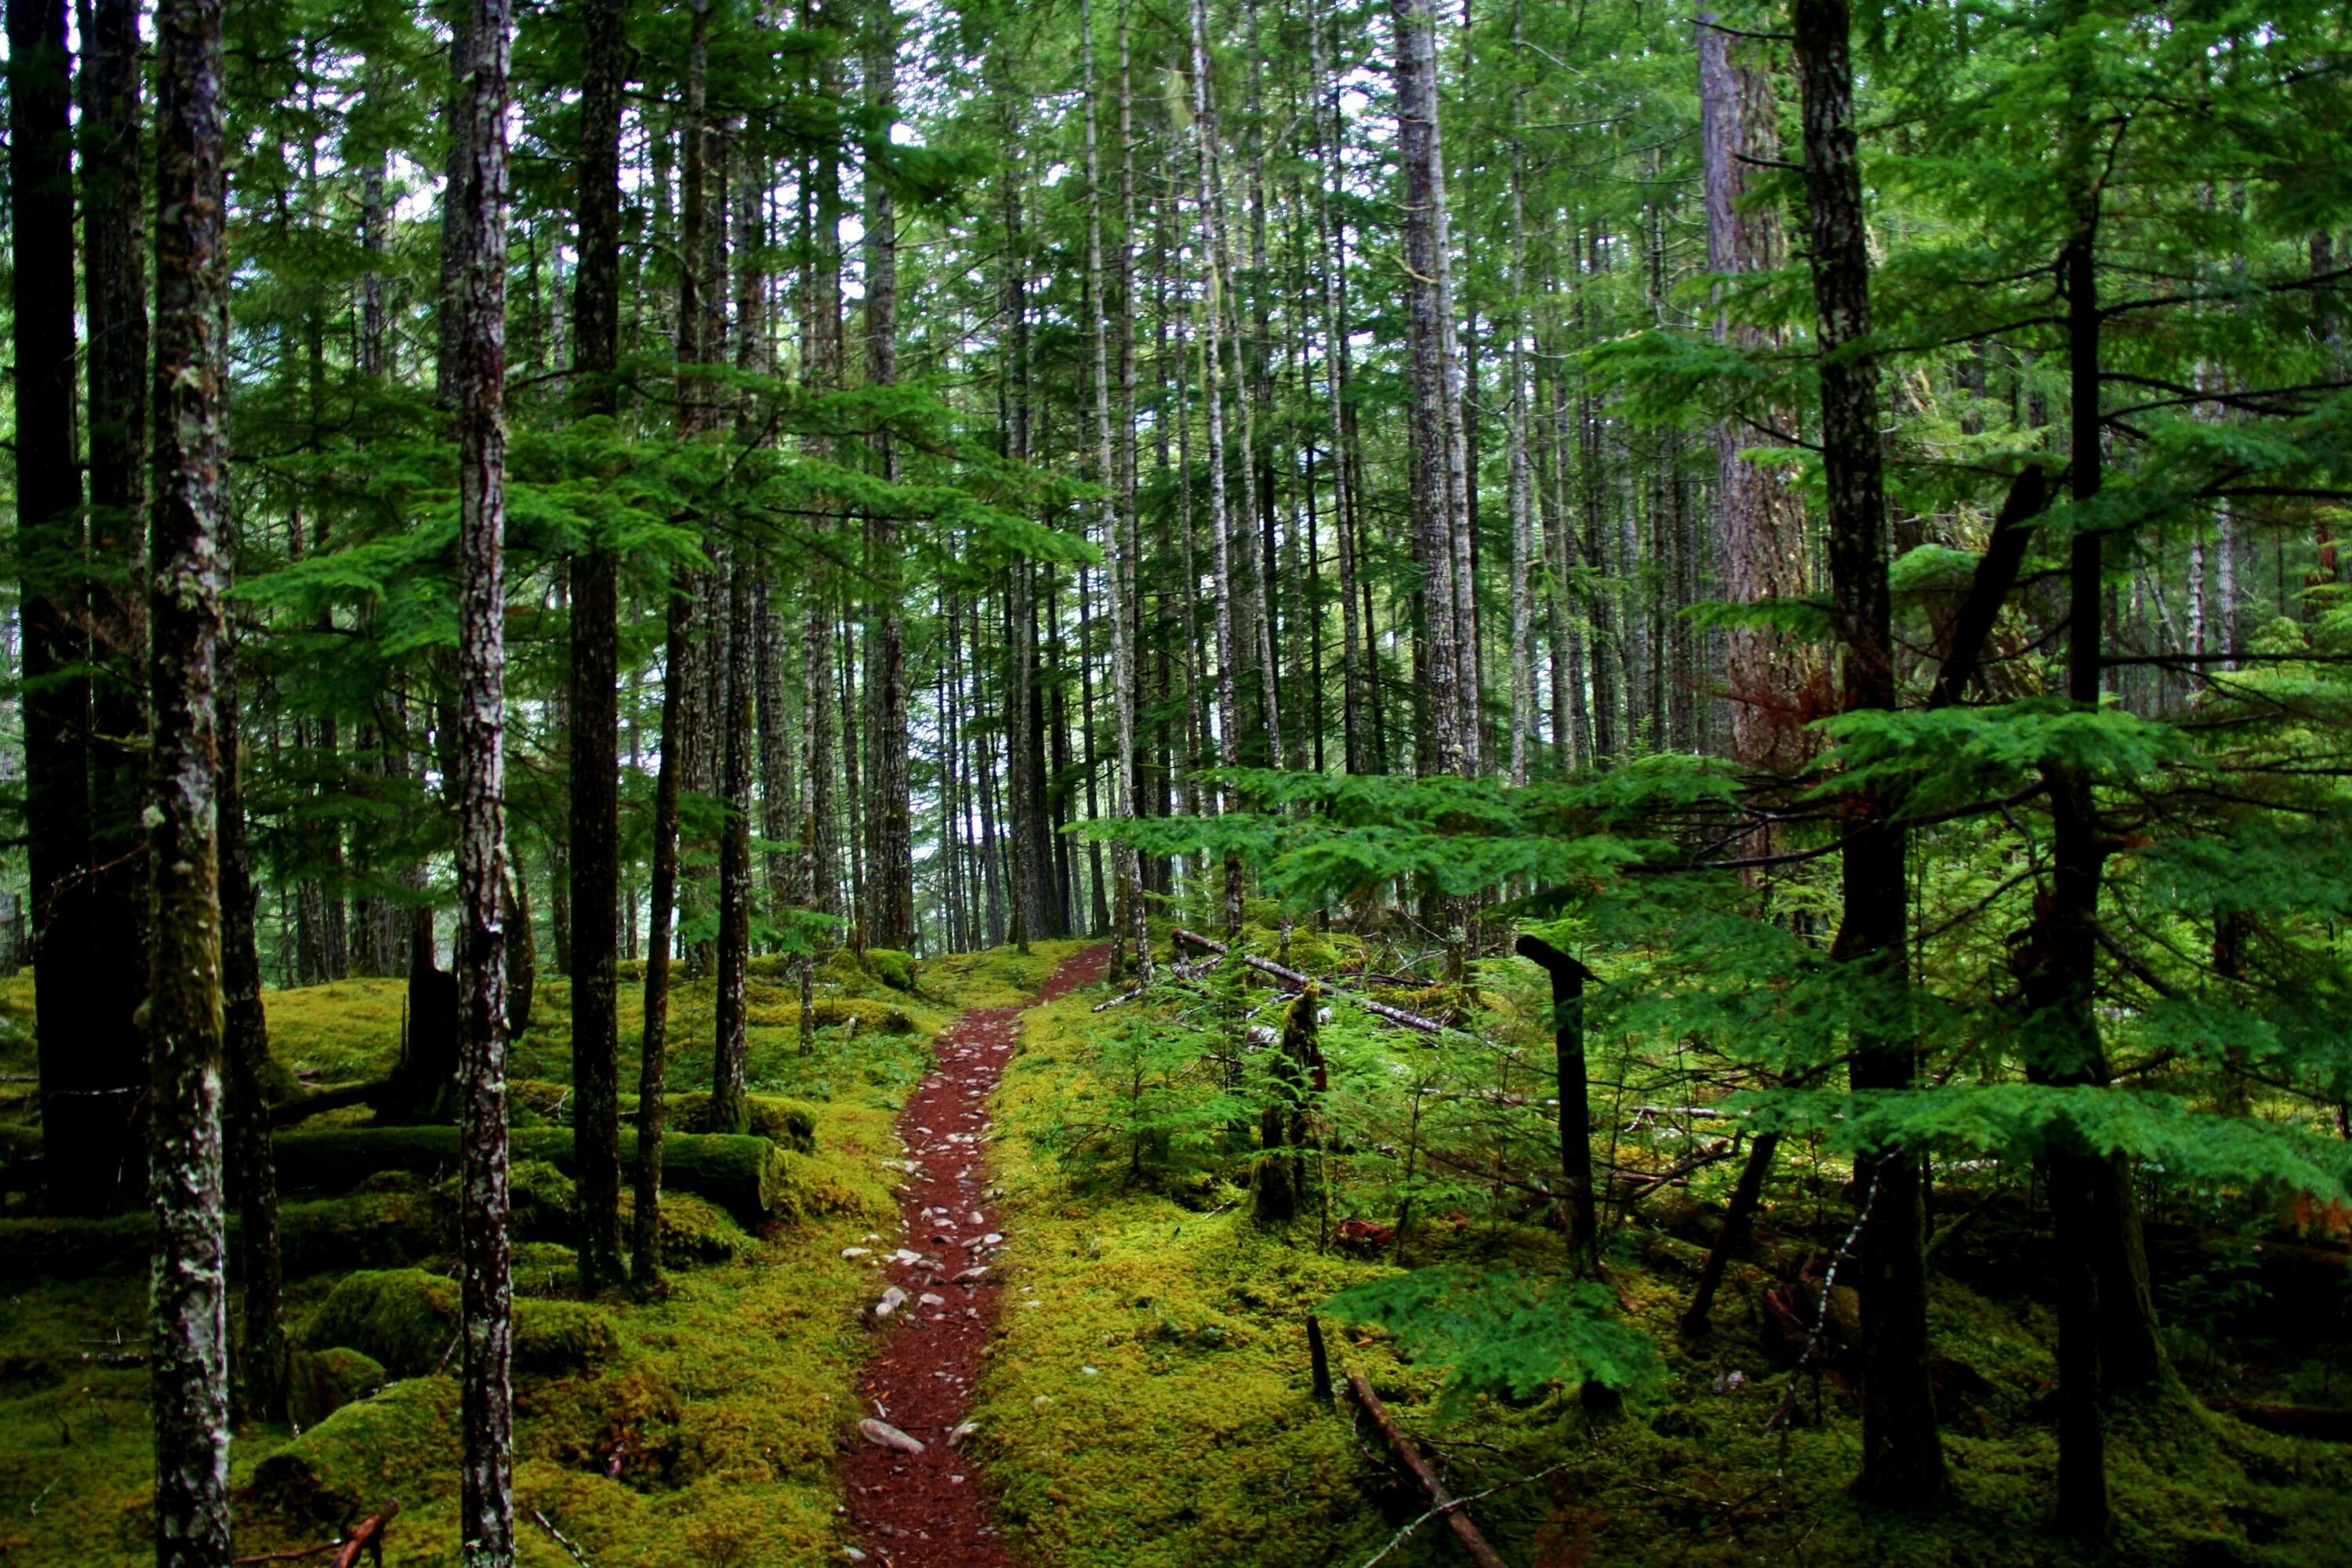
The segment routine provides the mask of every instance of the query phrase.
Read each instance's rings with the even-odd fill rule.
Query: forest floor
[[[898,1119],[908,1170],[899,1194],[901,1244],[885,1265],[891,1286],[878,1310],[896,1324],[860,1381],[860,1399],[886,1426],[864,1429],[844,1461],[849,1510],[873,1559],[889,1568],[999,1568],[1009,1563],[974,1457],[961,1450],[990,1336],[1003,1301],[1000,1258],[1007,1249],[987,1161],[995,1092],[1013,1047],[1022,1009],[996,1005],[968,1010],[939,1038],[935,1070],[924,1079]],[[1048,1002],[1100,978],[1109,950],[1097,944],[1061,961],[1035,999]],[[903,1434],[924,1446],[911,1452],[893,1436]]]
[[[2090,1552],[2047,1533],[2053,1327],[2039,1289],[2046,1237],[2019,1193],[1953,1189],[1930,1309],[1955,1505],[1917,1518],[1864,1509],[1848,1495],[1860,1435],[1840,1364],[1792,1373],[1780,1317],[1849,1221],[1836,1166],[1801,1153],[1727,1286],[1712,1340],[1688,1346],[1673,1332],[1721,1195],[1717,1185],[1655,1189],[1612,1205],[1612,1310],[1658,1347],[1654,1373],[1620,1405],[1556,1379],[1507,1396],[1453,1393],[1442,1349],[1330,1311],[1336,1293],[1429,1264],[1539,1275],[1558,1263],[1558,1234],[1481,1176],[1423,1186],[1409,1245],[1382,1239],[1399,1215],[1380,1136],[1316,1153],[1317,1212],[1273,1227],[1250,1214],[1251,1134],[1204,1049],[1271,996],[1169,989],[1097,1015],[1099,948],[1068,941],[922,962],[837,955],[822,968],[814,1048],[799,1047],[796,986],[775,960],[754,966],[751,1076],[762,1121],[785,1142],[772,1211],[753,1224],[684,1190],[667,1199],[667,1294],[583,1298],[572,1279],[569,1180],[542,1158],[517,1163],[519,1553],[526,1568],[809,1568],[856,1560],[921,1568],[1433,1568],[1462,1559],[1418,1499],[1376,1442],[1311,1390],[1303,1321],[1324,1310],[1337,1372],[1361,1372],[1423,1445],[1514,1568],[1870,1562],[1999,1568],[2328,1564],[2352,1535],[2352,1450],[2258,1430],[2186,1399],[2117,1413],[2110,1451],[2119,1523],[2111,1547]],[[241,1556],[314,1546],[396,1500],[385,1561],[395,1568],[454,1559],[457,1436],[449,1363],[454,1184],[442,1170],[389,1170],[287,1192],[289,1325],[301,1357],[297,1424],[239,1423],[232,1469]],[[80,1226],[0,1215],[0,1568],[149,1561],[143,1215]],[[2340,1337],[2252,1273],[2263,1254],[2205,1247],[2158,1281],[2189,1388],[2200,1394],[2349,1405]],[[353,981],[269,994],[274,1046],[288,1084],[326,1088],[380,1076],[398,1046],[400,983]],[[555,981],[514,1053],[517,1138],[556,1141],[569,1098],[564,988]],[[1342,1017],[1326,1031],[1339,1092],[1391,1100],[1434,1048]],[[30,1137],[29,982],[0,983],[0,1136]],[[680,988],[672,1083],[687,1121],[709,1069],[710,983]],[[1497,1041],[1517,1039],[1519,981],[1499,965],[1481,978]],[[306,1122],[305,1138],[368,1134],[356,1107]],[[919,1457],[878,1447],[859,1427],[870,1416],[926,1444]],[[1301,933],[1293,961],[1321,969],[1338,956]],[[1596,1117],[1622,1128],[1613,1089],[1596,1076]],[[912,1298],[877,1322],[874,1310],[893,1287]],[[1654,1155],[1612,1138],[1620,1168]]]

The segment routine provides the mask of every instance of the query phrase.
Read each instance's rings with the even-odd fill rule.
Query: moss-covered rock
[[[796,1152],[807,1153],[814,1151],[818,1110],[805,1101],[778,1096],[747,1095],[744,1100],[749,1121],[747,1133],[768,1139]],[[672,1131],[698,1134],[718,1131],[710,1118],[711,1095],[706,1091],[696,1091],[671,1097],[668,1108]]]
[[[383,1386],[388,1373],[381,1362],[356,1350],[340,1346],[316,1351],[295,1351],[289,1356],[288,1414],[298,1430],[317,1426],[342,1406],[369,1396]]]
[[[892,989],[912,993],[918,986],[919,966],[913,955],[899,950],[869,947],[865,953],[866,969],[877,979]]]
[[[724,1210],[690,1194],[664,1194],[660,1207],[659,1237],[663,1267],[672,1268],[731,1262],[754,1253],[757,1243]],[[634,1194],[625,1192],[622,1195],[623,1231],[627,1234],[634,1214]]]
[[[332,1525],[415,1489],[420,1478],[442,1474],[454,1465],[458,1441],[458,1393],[455,1382],[446,1376],[410,1377],[370,1397],[345,1405],[257,1466],[248,1488],[253,1500],[298,1518]]]
[[[360,1350],[395,1373],[413,1376],[440,1368],[456,1340],[460,1317],[457,1282],[419,1268],[359,1271],[341,1279],[300,1328],[299,1341],[307,1348],[347,1347]],[[620,1344],[607,1310],[576,1301],[519,1300],[514,1308],[514,1364],[519,1373],[562,1373],[615,1354]]]

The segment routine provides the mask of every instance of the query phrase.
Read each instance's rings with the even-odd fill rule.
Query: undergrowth
[[[1198,1069],[1202,1004],[1172,994],[1095,1016],[1100,990],[1030,1013],[1002,1095],[997,1165],[1015,1247],[1008,1317],[980,1394],[982,1439],[1006,1520],[1040,1562],[1073,1565],[1366,1563],[1427,1505],[1399,1487],[1369,1426],[1361,1439],[1310,1394],[1303,1316],[1345,1288],[1399,1277],[1387,1226],[1363,1257],[1345,1256],[1346,1217],[1391,1218],[1415,1205],[1402,1264],[1557,1275],[1564,1262],[1558,1236],[1519,1205],[1484,1204],[1475,1179],[1401,1177],[1391,1147],[1336,1152],[1319,1166],[1330,1184],[1326,1213],[1274,1233],[1254,1224],[1246,1182],[1253,1128],[1234,1120],[1224,1083],[1248,1065]],[[1764,1293],[1837,1238],[1845,1210],[1818,1162],[1807,1187],[1764,1215],[1755,1260],[1734,1268],[1707,1342],[1687,1349],[1675,1333],[1716,1207],[1731,1166],[1631,1212],[1611,1234],[1607,1268],[1614,1320],[1654,1347],[1647,1384],[1624,1397],[1567,1382],[1463,1391],[1444,1346],[1328,1317],[1336,1375],[1360,1370],[1444,1471],[1507,1562],[1544,1565],[1815,1563],[2298,1565],[2336,1561],[2352,1522],[2352,1469],[2336,1448],[2262,1434],[2179,1395],[2116,1413],[2109,1444],[2118,1527],[2103,1550],[2051,1534],[2053,1321],[2032,1295],[1990,1296],[1954,1277],[1937,1279],[1930,1307],[1955,1502],[1918,1516],[1862,1506],[1848,1494],[1859,1458],[1859,1414],[1835,1367],[1819,1378],[1790,1372]],[[1335,1098],[1359,1083],[1447,1084],[1422,1037],[1343,1024],[1328,1031]],[[1490,960],[1476,982],[1498,1049],[1532,1042],[1528,977]],[[1382,1563],[1433,1565],[1461,1560],[1442,1522],[1422,1522]],[[1594,1080],[1623,1083],[1642,1064],[1594,1060]]]

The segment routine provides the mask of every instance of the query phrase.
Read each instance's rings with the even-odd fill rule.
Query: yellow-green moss
[[[394,1374],[414,1377],[446,1364],[458,1330],[458,1287],[455,1280],[417,1268],[356,1272],[340,1280],[299,1330],[299,1342],[307,1349],[350,1348],[369,1355]],[[613,1356],[620,1346],[608,1310],[576,1301],[525,1299],[514,1303],[513,1353],[517,1372],[556,1374]]]

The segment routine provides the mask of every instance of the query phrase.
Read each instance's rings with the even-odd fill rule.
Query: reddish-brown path
[[[950,1439],[967,1415],[1001,1290],[996,1261],[1007,1246],[989,1191],[986,1149],[991,1099],[1008,1059],[1020,1009],[992,1006],[965,1012],[939,1041],[936,1067],[903,1110],[898,1127],[912,1169],[901,1192],[901,1236],[877,1290],[894,1285],[907,1297],[887,1318],[880,1347],[862,1376],[860,1415],[886,1422],[925,1446],[920,1454],[898,1451],[857,1435],[843,1464],[847,1505],[867,1561],[895,1568],[1009,1568],[1013,1561],[991,1521],[989,1501],[975,1465]],[[1109,948],[1085,948],[1058,965],[1034,1001],[1049,1000],[1102,977]]]

